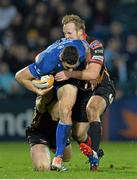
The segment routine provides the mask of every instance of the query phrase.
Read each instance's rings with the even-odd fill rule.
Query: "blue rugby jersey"
[[[43,75],[56,73],[63,70],[63,68],[62,63],[60,59],[60,55],[63,49],[68,46],[74,46],[77,48],[79,55],[79,63],[80,65],[85,62],[86,56],[86,50],[84,45],[82,44],[85,43],[89,46],[87,42],[84,40],[68,40],[64,38],[62,39],[57,41],[51,45],[39,54],[36,59],[35,63],[31,64],[28,66],[31,73],[34,77],[38,78]]]

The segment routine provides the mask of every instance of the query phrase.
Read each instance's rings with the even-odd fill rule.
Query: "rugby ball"
[[[36,87],[40,89],[48,88],[52,86],[53,86],[54,82],[54,78],[53,75],[46,75],[42,76],[40,79],[36,79],[32,81],[32,84]]]

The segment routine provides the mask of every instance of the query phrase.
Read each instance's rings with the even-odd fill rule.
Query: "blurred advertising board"
[[[31,98],[23,99],[25,98],[19,98],[17,99],[1,99],[0,102],[0,140],[18,140],[25,139],[25,128],[31,123],[32,119],[34,102]]]
[[[137,140],[137,97],[129,97],[131,98],[127,98],[115,101],[109,108],[105,113],[103,121],[103,139],[106,140]],[[0,102],[0,140],[25,140],[25,128],[30,124],[32,120],[34,103],[34,99],[30,98],[18,98],[16,99],[1,99]]]
[[[130,97],[121,99],[116,101],[110,106],[108,110],[105,114],[104,123],[103,134],[103,138],[107,140],[137,140],[137,98],[135,95],[134,97]]]

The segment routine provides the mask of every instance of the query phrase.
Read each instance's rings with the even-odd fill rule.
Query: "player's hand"
[[[62,71],[58,73],[56,73],[55,78],[56,81],[61,81],[68,80],[71,76],[71,72],[69,71]]]
[[[36,93],[41,96],[42,96],[48,93],[53,87],[52,85],[51,87],[43,89],[37,89],[37,92]]]

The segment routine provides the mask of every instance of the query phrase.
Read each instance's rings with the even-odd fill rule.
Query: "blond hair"
[[[72,14],[70,15],[65,15],[62,20],[62,25],[65,25],[72,22],[73,23],[75,24],[77,30],[83,29],[81,30],[85,31],[85,21],[82,19],[77,15]]]

